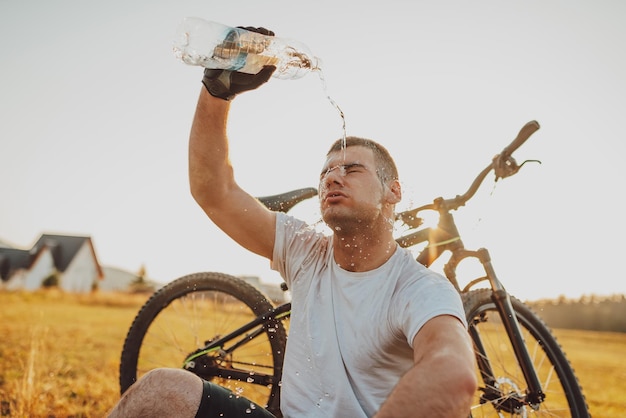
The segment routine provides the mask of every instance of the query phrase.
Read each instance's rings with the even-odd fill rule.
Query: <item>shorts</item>
[[[203,380],[203,389],[201,402],[195,417],[198,418],[234,418],[238,417],[255,418],[277,418],[264,408],[243,397],[235,395],[229,390],[216,384]]]

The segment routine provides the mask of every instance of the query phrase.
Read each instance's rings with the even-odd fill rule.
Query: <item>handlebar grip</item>
[[[509,156],[516,150],[535,132],[541,127],[538,122],[533,120],[524,125],[519,132],[517,136],[508,146],[504,148],[501,154],[505,156]]]

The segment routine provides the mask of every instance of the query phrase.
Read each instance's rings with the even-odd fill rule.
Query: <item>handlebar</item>
[[[519,132],[516,138],[509,145],[504,148],[500,154],[510,156],[514,152],[534,133],[541,127],[538,122],[533,120],[524,125]]]
[[[399,213],[396,217],[410,227],[415,228],[420,225],[422,220],[416,215],[420,212],[427,210],[448,211],[457,209],[462,206],[472,198],[489,172],[494,169],[497,181],[501,178],[505,178],[516,174],[524,163],[518,165],[512,155],[520,146],[528,140],[531,135],[537,131],[540,127],[539,123],[533,120],[525,124],[521,129],[515,139],[493,158],[491,163],[478,174],[466,192],[451,199],[444,199],[440,197],[436,199],[432,203],[414,209]]]
[[[500,178],[508,177],[516,173],[522,167],[517,165],[511,155],[515,151],[535,132],[540,128],[539,124],[535,121],[531,121],[526,124],[519,132],[516,138],[508,146],[503,149],[501,153],[495,156],[492,163],[496,176],[496,181]]]

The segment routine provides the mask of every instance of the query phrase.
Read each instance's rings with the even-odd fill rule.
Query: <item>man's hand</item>
[[[233,71],[214,69],[205,69],[202,81],[208,92],[213,96],[229,101],[233,99],[238,94],[246,91],[255,89],[267,82],[276,69],[276,66],[266,66],[256,74],[250,74]],[[245,27],[239,26],[239,28],[269,36],[274,36],[274,32],[265,28]]]
[[[202,82],[211,95],[228,101],[232,100],[237,94],[250,90],[256,89],[261,85],[267,82],[276,68],[275,66],[265,66],[258,74],[249,74],[238,72],[225,70],[211,69],[205,69]]]

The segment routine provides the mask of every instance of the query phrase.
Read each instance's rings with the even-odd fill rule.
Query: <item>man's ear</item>
[[[385,198],[388,203],[392,204],[396,204],[400,202],[402,198],[402,193],[401,186],[399,180],[391,180],[385,189]]]

